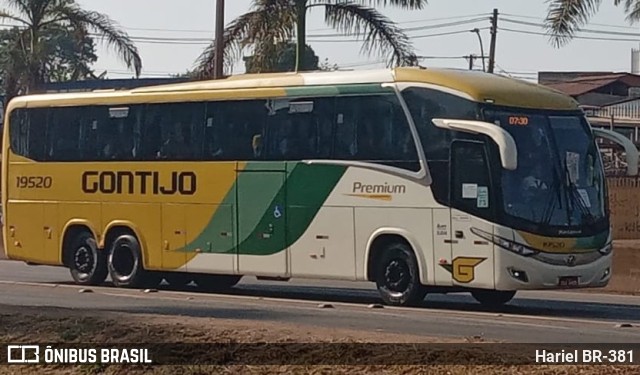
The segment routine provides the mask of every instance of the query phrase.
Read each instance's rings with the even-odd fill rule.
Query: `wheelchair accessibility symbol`
[[[277,219],[281,218],[283,214],[280,206],[276,205],[274,209],[273,216]]]

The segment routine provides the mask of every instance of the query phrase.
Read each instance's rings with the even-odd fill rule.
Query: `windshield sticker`
[[[465,199],[476,199],[478,196],[478,185],[476,184],[463,184],[462,187],[462,198]]]
[[[587,208],[591,208],[591,204],[589,196],[586,190],[584,189],[578,189],[578,192],[580,195],[584,204]]]
[[[484,186],[482,186],[477,188],[477,208],[488,208],[489,206],[489,200],[488,187]]]
[[[579,170],[580,154],[568,151],[567,150],[565,160],[567,171],[569,175],[570,181],[572,184],[576,184],[579,178]]]

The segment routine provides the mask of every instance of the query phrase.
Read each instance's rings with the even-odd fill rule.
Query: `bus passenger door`
[[[493,234],[493,224],[480,218],[485,217],[491,212],[493,203],[489,199],[492,194],[491,178],[487,155],[484,143],[475,141],[454,141],[451,148],[451,182],[450,189],[452,258],[447,266],[448,270],[451,274],[453,285],[459,286],[492,289],[494,285],[493,244],[473,233],[478,230]]]
[[[287,212],[285,212],[285,180],[286,162],[256,162],[246,164],[245,168],[238,171],[237,184],[238,199],[237,203],[238,215],[238,273],[244,275],[258,275],[276,277],[286,277],[288,273],[288,251],[286,245],[286,228]]]

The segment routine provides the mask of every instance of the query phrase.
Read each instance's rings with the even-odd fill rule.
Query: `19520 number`
[[[16,185],[18,188],[37,189],[47,189],[51,188],[52,184],[52,178],[48,176],[16,176]]]

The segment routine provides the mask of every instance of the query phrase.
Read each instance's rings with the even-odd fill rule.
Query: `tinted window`
[[[221,101],[217,102],[55,108],[22,110],[14,111],[12,125],[12,145],[14,152],[36,160],[48,161],[205,160],[286,160],[329,159],[356,160],[389,165],[416,171],[420,168],[415,145],[408,122],[396,95],[390,94],[346,97],[284,98],[265,100]]]
[[[156,158],[163,160],[197,160],[202,158],[203,150],[203,130],[205,122],[205,105],[201,103],[180,103],[176,104],[166,104],[150,105],[146,107],[145,116],[144,141],[144,156],[153,157],[155,152]]]
[[[350,97],[337,98],[336,128],[334,146],[334,157],[340,159],[364,161],[394,166],[411,170],[418,171],[420,167],[414,140],[411,134],[410,128],[402,107],[394,94],[385,95]]]
[[[140,126],[143,106],[115,106],[113,107],[99,107],[95,116],[90,116],[91,121],[97,121],[93,126],[97,126],[98,148],[99,152],[97,160],[105,161],[109,160],[118,161],[137,160],[140,155]],[[88,157],[80,160],[93,160]]]
[[[263,149],[267,109],[263,100],[243,101],[213,102],[207,104],[206,115],[204,123],[204,160],[258,160],[263,159]]]
[[[295,100],[281,99],[269,101],[267,105],[269,112],[267,123],[267,130],[266,157],[271,160],[289,160],[322,159],[330,158],[333,140],[332,133],[333,128],[334,98],[316,98],[304,99],[300,98]]]
[[[11,148],[16,154],[38,160],[43,160],[46,152],[47,115],[48,109],[33,109],[31,110],[19,109],[12,112],[10,116],[10,132]]]
[[[444,205],[449,205],[449,160],[451,144],[454,139],[468,136],[436,127],[431,120],[435,118],[445,118],[474,120],[478,118],[477,112],[478,108],[477,104],[466,99],[440,91],[424,88],[410,88],[403,90],[402,95],[407,104],[419,135],[433,182],[431,186],[435,200]]]
[[[479,118],[478,106],[476,103],[460,97],[440,91],[423,88],[409,88],[403,91],[403,95],[418,130],[422,145],[428,160],[447,160],[449,156],[449,150],[451,142],[457,137],[457,133],[444,129],[438,128],[432,123],[432,119],[437,118],[441,118],[475,120]]]

